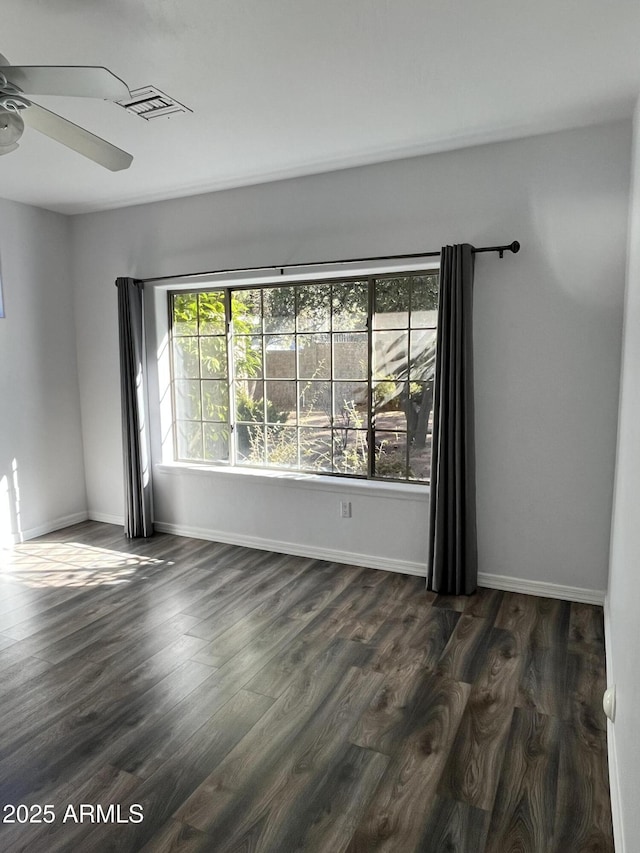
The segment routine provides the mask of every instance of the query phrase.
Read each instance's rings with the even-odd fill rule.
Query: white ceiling
[[[190,107],[194,113],[146,121],[109,102],[44,96],[37,101],[134,154],[130,169],[113,174],[27,127],[18,150],[0,158],[0,196],[68,213],[97,210],[357,165],[629,117],[640,88],[640,0],[291,0],[3,0],[0,51],[13,64],[83,64],[107,66],[133,89],[153,85]]]

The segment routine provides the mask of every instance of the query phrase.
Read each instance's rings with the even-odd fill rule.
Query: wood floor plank
[[[80,658],[99,663],[112,664],[124,658],[131,663],[139,660],[141,654],[151,657],[179,641],[198,622],[197,618],[181,612],[168,618],[160,624],[148,624],[144,621],[137,621],[134,627],[121,623],[113,625],[113,631],[102,638],[82,647],[72,659],[77,662]]]
[[[11,648],[0,650],[0,674],[2,682],[2,705],[6,707],[10,701],[14,701],[14,697],[19,696],[25,684],[46,674],[50,671],[50,664],[40,659],[20,654],[16,659],[12,654],[13,649]]]
[[[275,619],[250,643],[241,647],[239,651],[218,668],[218,677],[221,684],[230,685],[234,684],[239,688],[245,686],[276,652],[281,646],[299,634],[304,626],[303,622],[282,616]],[[217,660],[215,641],[209,643],[208,643],[194,654],[194,659],[213,666]]]
[[[526,649],[536,627],[540,622],[540,615],[541,599],[526,594],[505,592],[493,626],[510,632],[515,640],[517,652],[522,654]]]
[[[290,620],[301,620],[309,623],[316,613],[342,592],[356,575],[343,575],[336,571],[335,565],[329,564],[323,567],[310,566],[307,572],[297,578],[295,584],[288,584],[265,598],[262,602],[254,602],[245,616],[236,610],[233,617],[217,621],[221,630],[208,648],[208,659],[212,665],[221,666],[246,646],[256,637],[266,629],[275,618],[283,616]],[[201,623],[189,633],[197,636],[201,636]],[[207,625],[204,632],[210,636],[211,628]],[[232,620],[231,624],[225,631],[223,626]]]
[[[41,638],[46,635],[44,642],[48,644],[92,623],[109,614],[118,606],[117,602],[109,599],[97,603],[94,596],[88,606],[86,602],[86,596],[79,596],[80,600],[69,607],[66,602],[61,606],[53,607],[44,614],[39,614],[37,618],[31,618],[3,630],[5,635],[15,640],[23,640],[36,634]]]
[[[308,799],[308,793],[317,783],[318,774],[324,774],[346,743],[353,716],[357,716],[367,705],[379,684],[379,679],[354,667],[335,691],[328,696],[323,705],[315,709],[313,724],[301,731],[286,753],[280,755],[276,764],[273,759],[258,763],[251,780],[242,787],[220,815],[207,823],[206,832],[213,838],[220,853],[250,849],[258,851],[281,849],[279,839],[288,834],[290,817],[298,815]]]
[[[211,771],[263,715],[272,703],[272,699],[240,689],[214,716],[208,724],[204,726],[178,750],[171,760],[138,786],[132,799],[125,799],[124,805],[129,806],[134,802],[143,805],[145,819],[142,823],[125,825],[118,837],[118,846],[110,849],[137,851],[144,847],[155,832],[179,807],[190,793]],[[89,834],[85,841],[87,850],[97,850],[112,833],[103,828]]]
[[[134,774],[141,779],[147,779],[174,756],[176,752],[232,698],[234,691],[221,687],[213,674],[197,686],[182,699],[167,709],[155,704],[150,715],[124,737],[119,737],[119,743],[115,743],[109,748],[110,760],[113,765]]]
[[[240,792],[250,784],[256,771],[265,775],[295,748],[305,731],[309,730],[317,714],[322,712],[336,690],[341,690],[346,676],[357,671],[351,664],[354,650],[360,650],[360,644],[336,638],[332,645],[333,654],[322,659],[319,666],[302,670],[299,676],[273,704],[265,715],[183,805],[175,816],[200,829],[207,830],[223,812],[226,804],[220,795],[225,792]],[[374,689],[380,679],[373,678]]]
[[[452,595],[438,594],[432,603],[435,608],[443,608],[453,610],[462,613],[467,607],[471,601],[471,597],[462,595],[458,596]]]
[[[351,734],[352,743],[389,755],[394,751],[405,734],[406,718],[411,712],[411,701],[414,695],[421,690],[424,678],[432,672],[437,649],[441,653],[447,641],[446,624],[451,632],[459,615],[453,611],[431,609],[428,616],[421,619],[397,619],[388,623],[374,635],[370,644],[374,650],[365,668],[384,675],[383,683],[370,705],[358,721]]]
[[[273,655],[246,684],[246,688],[277,698],[303,673],[316,671],[324,667],[326,659],[331,659],[345,648],[349,649],[349,666],[361,666],[371,657],[371,649],[364,644],[344,639],[339,633],[339,629],[350,621],[350,615],[345,610],[341,611],[329,610],[326,617],[319,620],[314,620],[293,636],[291,640],[283,645],[279,652]]]
[[[516,701],[518,707],[534,709],[539,712],[565,719],[566,714],[567,664],[570,603],[564,601],[513,594],[507,594],[496,619],[496,625],[512,632],[524,660],[522,676]]]
[[[49,611],[54,611],[58,608],[83,595],[83,590],[63,590],[39,591],[23,598],[19,606],[13,607],[0,616],[0,630],[6,634],[14,627],[28,620],[37,620]]]
[[[169,820],[141,849],[140,853],[196,853],[203,850],[212,850],[210,838],[192,827],[174,820]]]
[[[602,608],[592,605],[572,601],[569,634],[570,651],[600,652],[604,645],[604,621]]]
[[[369,642],[376,632],[394,612],[398,604],[415,594],[416,589],[415,584],[401,583],[396,582],[392,585],[380,582],[370,589],[369,594],[356,603],[352,610],[352,624],[347,628],[342,628],[339,635],[349,639],[364,642]],[[410,577],[411,581],[416,580]]]
[[[0,624],[2,624],[1,617],[9,613],[22,607],[31,605],[32,613],[35,609],[34,607],[41,600],[47,601],[50,597],[47,589],[37,589],[31,588],[21,583],[17,579],[13,579],[5,575],[0,577]],[[10,624],[16,624],[14,620],[11,620]],[[2,569],[2,563],[0,560],[0,569]]]
[[[492,629],[492,623],[487,619],[474,617],[462,614],[458,620],[445,648],[438,661],[436,670],[439,674],[458,681],[473,683],[481,670],[485,660],[487,646]]]
[[[121,727],[128,728],[150,709],[150,698],[155,702],[165,701],[174,704],[211,675],[211,668],[188,660],[190,650],[187,642],[202,642],[194,638],[182,638],[182,645],[176,645],[171,654],[152,658],[119,679],[110,674],[104,690],[97,687],[70,708],[54,709],[40,716],[35,725],[29,718],[22,726],[17,722],[0,765],[0,797],[4,796],[8,787],[12,796],[17,796],[23,789],[38,792],[55,786],[62,777],[71,773],[92,755],[99,755]]]
[[[262,564],[265,570],[253,575],[245,575],[235,584],[228,583],[221,589],[209,608],[206,615],[191,632],[194,635],[211,641],[241,618],[249,613],[271,595],[283,589],[295,578],[303,575],[308,568],[311,561],[296,562],[296,558],[281,556],[279,561],[269,560],[269,555],[267,551],[251,565],[253,572]]]
[[[554,646],[567,644],[570,625],[570,618],[572,603],[556,599],[528,596],[534,602],[536,617],[531,633],[531,639],[536,645],[546,648]]]
[[[432,853],[443,851],[447,853],[482,853],[485,849],[489,827],[490,813],[456,800],[436,796],[432,804],[429,804],[429,817],[420,842],[416,850]],[[501,853],[517,849],[504,847]]]
[[[393,853],[417,850],[427,819],[427,809],[435,796],[438,782],[462,717],[470,691],[468,684],[433,675],[428,677],[413,704],[411,715],[407,718],[406,735],[390,762],[388,770],[378,786],[361,821],[345,849],[351,853]]]
[[[376,589],[381,580],[379,572],[363,570],[357,572],[355,579],[319,612],[287,643],[268,661],[245,686],[249,689],[275,697],[279,696],[307,665],[313,665],[316,658],[331,654],[335,639],[348,637],[360,620],[359,612],[367,604],[369,595],[376,595]],[[371,656],[369,648],[362,645],[360,652],[353,646],[354,659],[351,665],[359,665]]]
[[[425,654],[424,665],[430,672],[435,672],[460,618],[460,613],[450,609],[433,609],[422,618],[426,621],[427,628],[424,639]]]
[[[525,651],[525,658],[516,703],[518,707],[531,709],[564,720],[567,714],[567,642],[550,646],[541,646],[533,639]]]
[[[467,598],[463,612],[467,615],[487,619],[493,624],[502,603],[505,592],[484,587],[478,587],[476,593]]]
[[[12,553],[0,548],[0,583],[0,614],[7,613],[38,596],[37,591],[24,585],[17,579],[11,577],[10,570],[12,565],[11,561],[6,555]],[[46,590],[40,590],[40,597],[46,596]]]
[[[110,759],[118,766],[144,778],[155,772],[163,762],[171,756],[176,747],[207,721],[247,680],[252,673],[259,669],[281,640],[284,632],[289,633],[300,631],[300,622],[293,620],[280,620],[276,619],[242,661],[238,655],[225,666],[220,668],[191,694],[166,714],[163,721],[153,726],[153,731],[131,745],[125,742],[119,754]],[[347,669],[355,657],[353,650],[362,658],[362,650],[356,646],[352,651],[343,643],[345,662],[337,661],[333,672],[336,676]],[[340,652],[336,651],[334,659],[339,658]],[[193,656],[193,661],[199,658],[198,653]]]
[[[607,724],[602,705],[602,699],[606,686],[606,677],[605,660],[603,654],[569,652],[567,660],[566,698],[566,718],[586,731],[600,731],[606,734]]]
[[[5,853],[27,853],[35,851],[66,851],[86,849],[83,839],[92,829],[90,823],[77,823],[70,813],[68,821],[64,820],[67,805],[71,805],[76,816],[81,803],[95,805],[99,803],[106,812],[111,804],[116,806],[128,798],[134,797],[140,782],[136,777],[123,772],[112,766],[106,764],[77,786],[67,786],[58,791],[57,798],[56,821],[49,825],[40,825],[4,827],[0,830],[0,842]],[[128,815],[128,811],[122,810],[122,816]]]
[[[427,678],[430,674],[418,663],[409,662],[395,672],[384,677],[384,681],[366,710],[361,716],[355,725],[350,738],[352,743],[388,755],[393,754],[406,732],[406,720],[411,704],[411,700],[416,691],[420,689],[421,684],[417,677]]]
[[[501,766],[514,708],[514,704],[522,668],[522,658],[517,651],[516,641],[510,631],[494,628],[491,633],[482,670],[474,684],[439,786],[439,793],[443,796],[456,799],[487,811],[491,811],[500,776]]]
[[[369,800],[384,774],[389,763],[388,757],[348,743],[343,753],[329,765],[325,774],[319,776],[317,783],[306,790],[304,802],[299,804],[274,840],[270,842],[270,849],[285,850],[289,853],[302,853],[306,851],[330,851],[334,853],[342,853],[347,846],[366,809]]]
[[[92,661],[72,662],[66,661],[56,666],[47,666],[43,661],[43,666],[23,668],[25,675],[30,672],[31,678],[22,680],[19,692],[15,690],[7,696],[0,709],[0,758],[6,754],[7,744],[12,742],[16,726],[33,733],[42,715],[42,702],[46,703],[47,713],[52,715],[57,709],[64,710],[73,706],[79,693],[90,691],[103,675],[105,669]]]
[[[386,621],[373,636],[368,644],[372,648],[373,652],[369,666],[373,671],[388,674],[408,661],[415,662],[419,659],[421,664],[428,669],[433,669],[440,658],[458,620],[459,614],[454,611],[434,609],[430,607],[408,608],[404,605],[397,605]]]
[[[60,562],[60,566],[67,566],[71,573],[76,569],[82,570],[93,561],[99,565],[104,563],[100,570],[105,573],[104,582],[93,587],[91,582],[72,589],[72,597],[57,601],[44,612],[40,612],[31,605],[29,618],[7,629],[7,633],[17,639],[23,639],[37,632],[41,634],[45,631],[61,627],[74,622],[76,616],[99,618],[92,613],[103,608],[125,603],[131,597],[131,584],[135,586],[137,581],[136,575],[129,577],[130,584],[119,583],[114,587],[109,582],[110,565],[116,563],[115,570],[119,569],[117,561],[125,563],[138,558],[131,555],[83,546],[79,556],[67,558],[67,564]],[[171,573],[164,562],[148,556],[137,569],[143,569],[146,579],[155,572],[162,570],[163,579],[169,579]],[[147,564],[155,560],[158,565]],[[195,555],[189,558],[195,561]],[[116,574],[113,580],[119,580]],[[16,614],[20,610],[14,607]],[[194,550],[191,555],[199,553]]]
[[[145,595],[132,595],[129,602],[88,625],[77,627],[58,640],[51,642],[48,635],[41,638],[37,634],[19,643],[28,655],[35,655],[56,664],[80,652],[91,653],[97,643],[109,640],[115,632],[142,623],[146,629],[151,629],[181,612],[188,601],[197,598],[200,593],[198,583],[208,581],[208,573],[197,569],[192,569],[178,576],[160,580],[154,586],[153,607]]]
[[[102,752],[113,766],[145,779],[167,760],[230,699],[229,692],[221,691],[215,683],[215,670],[192,661],[187,661],[172,672],[168,680],[167,690],[162,682],[153,691],[153,697],[144,695],[137,701],[128,703],[129,712],[124,724],[113,734]]]
[[[561,727],[560,720],[527,710],[516,709],[513,716],[512,725],[494,805],[485,853],[502,853],[509,850],[526,850],[535,853],[548,853],[553,844]]]
[[[303,592],[297,580],[295,584],[295,600],[291,600],[291,606],[287,613],[288,617],[294,619],[302,619],[306,622],[324,611],[326,607],[333,605],[352,584],[363,574],[364,570],[360,567],[345,567],[346,571],[337,564],[318,561],[322,565],[319,573],[311,567],[307,573],[313,581],[310,590]]]
[[[572,722],[562,723],[555,829],[553,842],[549,849],[553,853],[614,853],[613,841],[611,810],[608,785],[607,747],[605,734]]]

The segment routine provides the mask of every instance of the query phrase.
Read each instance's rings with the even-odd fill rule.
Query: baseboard
[[[316,546],[231,533],[224,531],[201,528],[162,522],[155,522],[155,528],[159,531],[181,536],[220,542],[246,547],[345,564],[361,566],[417,576],[426,577],[426,564],[324,548]],[[599,605],[603,604],[605,593],[598,590],[585,589],[538,581],[525,580],[512,577],[480,573],[478,579],[479,585],[495,589]]]
[[[622,819],[616,743],[615,738],[615,726],[607,720],[607,740],[609,783],[615,849],[616,853],[625,853],[625,848]],[[615,672],[613,667],[611,637],[611,619],[608,595],[604,604],[604,625],[607,683],[608,687],[615,683]]]
[[[625,853],[625,848],[624,837],[622,829],[622,824],[619,781],[618,775],[617,754],[615,742],[615,734],[613,725],[608,720],[607,725],[607,740],[609,783],[615,853]]]
[[[484,573],[479,573],[478,580],[479,585],[494,589],[578,602],[599,605],[604,605],[605,591],[568,586],[542,581],[537,581]]]
[[[51,520],[41,525],[20,531],[13,535],[14,544],[26,541],[85,521],[90,517],[87,511],[83,511],[77,513]]]
[[[124,517],[97,512],[90,510],[87,517],[91,520],[120,526],[124,526]]]
[[[381,558],[371,555],[323,548],[316,546],[231,533],[223,531],[191,527],[161,522],[156,522],[154,526],[156,530],[177,535],[264,550],[345,564],[354,565],[419,576],[427,576],[424,564],[388,558]]]

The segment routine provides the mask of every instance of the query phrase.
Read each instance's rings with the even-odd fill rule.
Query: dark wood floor
[[[88,522],[19,546],[0,559],[0,779],[2,815],[25,820],[0,826],[0,851],[211,851],[449,853],[559,853],[613,851],[607,768],[605,719],[600,705],[605,683],[602,608],[483,589],[468,599],[437,597],[425,591],[422,579],[159,534],[150,541],[127,542],[116,527]],[[33,820],[53,814],[49,825]],[[33,806],[52,806],[42,814]]]

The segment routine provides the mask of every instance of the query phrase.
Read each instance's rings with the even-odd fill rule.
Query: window
[[[177,291],[169,293],[175,456],[176,460],[277,469],[399,481],[428,482],[430,473],[431,418],[437,318],[438,272],[433,270],[416,273],[245,288],[228,287],[191,292]]]

